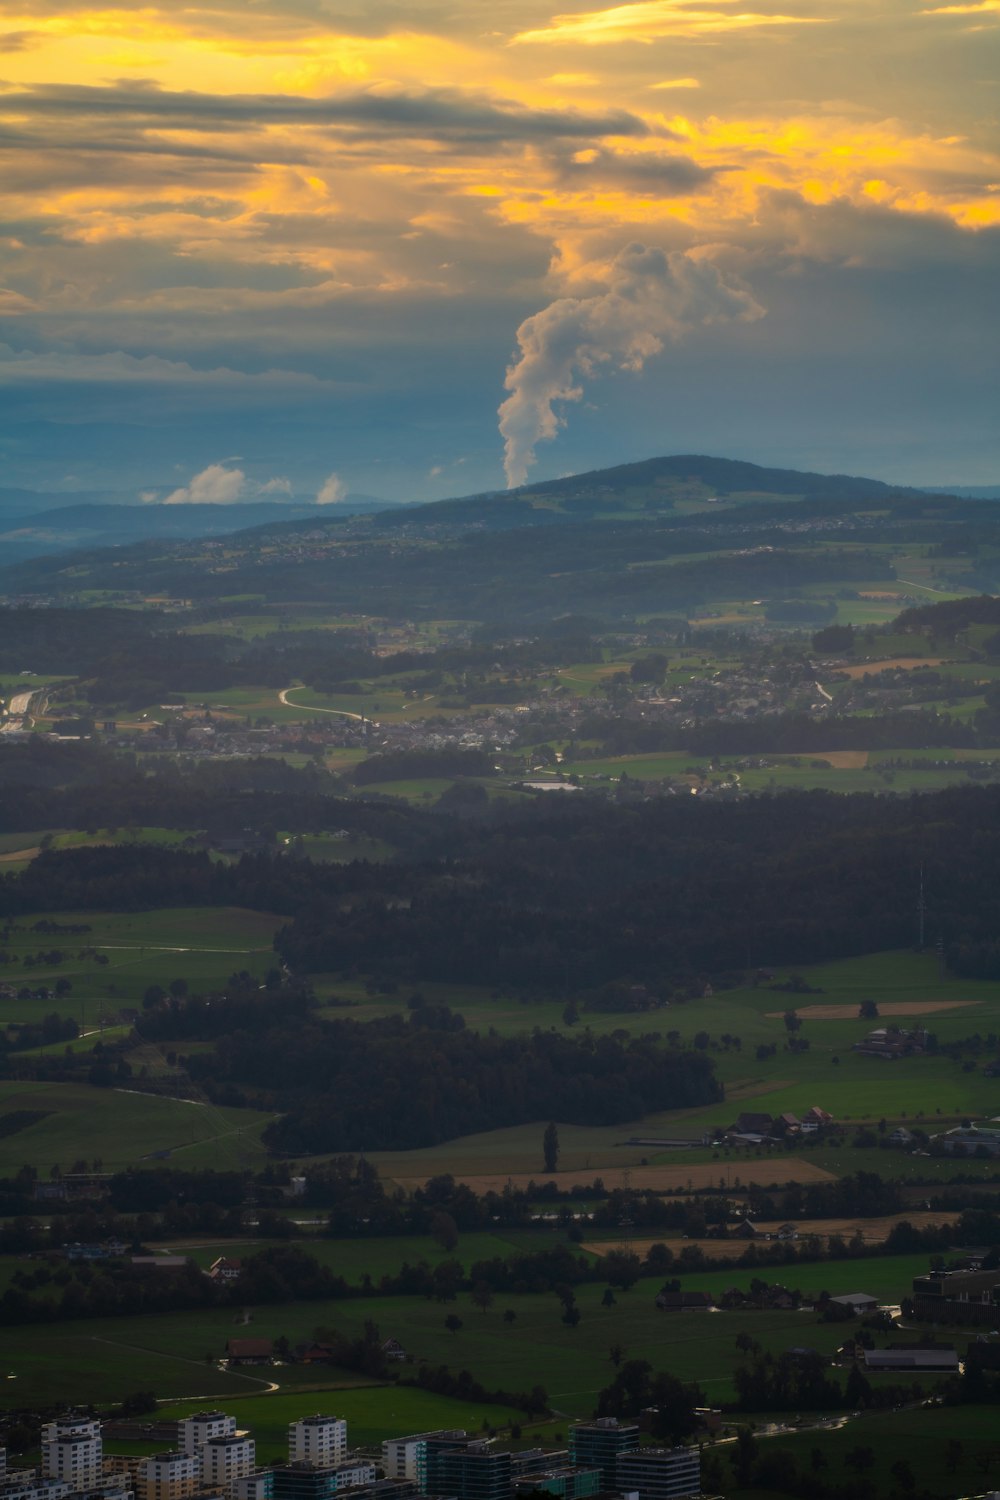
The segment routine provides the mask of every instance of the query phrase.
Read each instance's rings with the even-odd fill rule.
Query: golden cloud
[[[638,2],[596,11],[556,15],[548,26],[517,33],[512,40],[516,43],[574,43],[590,45],[618,42],[651,43],[663,37],[694,37],[783,25],[811,25],[823,23],[823,18],[701,8],[684,0],[638,0]]]

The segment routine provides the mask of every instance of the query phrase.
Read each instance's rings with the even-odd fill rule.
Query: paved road
[[[290,701],[288,694],[293,691],[299,691],[300,689],[290,687],[280,691],[278,695],[280,701],[283,705],[304,709],[309,712],[321,712],[346,717],[363,723],[366,716],[354,712],[320,707],[315,705],[299,705]]]
[[[0,734],[18,732],[24,728],[24,720],[28,715],[32,698],[35,696],[36,690],[30,690],[15,695],[10,699],[7,711],[8,717],[0,728]]]

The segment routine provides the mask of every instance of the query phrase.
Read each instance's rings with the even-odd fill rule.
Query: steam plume
[[[561,298],[525,320],[517,331],[518,359],[507,369],[505,388],[511,393],[499,408],[499,429],[505,441],[505,469],[510,489],[524,483],[539,441],[553,438],[564,423],[555,403],[581,400],[584,380],[599,375],[602,366],[638,372],[668,342],[678,340],[689,327],[728,321],[755,321],[765,312],[746,290],[728,281],[711,261],[635,243],[624,248],[607,269],[607,291],[585,298]]]

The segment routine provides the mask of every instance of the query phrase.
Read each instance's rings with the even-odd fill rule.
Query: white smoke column
[[[508,368],[504,387],[511,393],[499,408],[499,429],[505,440],[505,468],[509,489],[524,483],[539,441],[553,438],[564,423],[555,403],[581,400],[582,380],[596,376],[604,364],[620,370],[640,371],[648,358],[661,352],[666,342],[678,340],[690,327],[730,321],[755,321],[765,312],[746,290],[729,281],[709,259],[696,259],[690,254],[631,244],[621,251],[607,269],[607,290],[589,297],[561,298],[525,320],[517,331],[519,358]]]
[[[321,505],[335,505],[340,503],[346,498],[348,491],[346,485],[334,471],[329,475],[320,488],[316,496],[316,504]]]

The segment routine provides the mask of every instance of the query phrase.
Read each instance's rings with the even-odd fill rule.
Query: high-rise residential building
[[[181,1451],[170,1451],[150,1456],[142,1461],[139,1466],[136,1488],[137,1500],[186,1500],[202,1486],[202,1462],[200,1454]]]
[[[178,1425],[180,1445],[185,1454],[196,1455],[210,1441],[217,1438],[236,1435],[236,1418],[218,1411],[197,1413],[181,1420]]]
[[[512,1492],[512,1461],[510,1452],[495,1451],[489,1441],[475,1438],[442,1436],[426,1438],[417,1453],[418,1484],[424,1495],[456,1497],[460,1500],[510,1500]]]
[[[290,1463],[307,1463],[319,1468],[331,1468],[343,1463],[347,1453],[347,1425],[344,1419],[316,1414],[290,1424],[288,1438],[288,1454]]]
[[[596,1468],[601,1471],[604,1488],[610,1490],[617,1488],[616,1466],[619,1456],[639,1447],[639,1425],[622,1423],[616,1418],[599,1418],[591,1422],[574,1424],[569,1431],[569,1453],[572,1463],[583,1468]]]
[[[45,1424],[41,1432],[42,1472],[44,1478],[64,1481],[74,1490],[84,1490],[97,1486],[102,1478],[103,1466],[103,1450],[100,1421],[67,1416]]]
[[[237,1481],[253,1475],[255,1468],[255,1442],[248,1436],[230,1433],[209,1439],[200,1449],[205,1486],[222,1490],[235,1500]]]
[[[382,1467],[388,1479],[416,1481],[418,1475],[418,1454],[429,1439],[436,1438],[461,1439],[467,1437],[464,1429],[443,1429],[385,1440],[382,1444]]]
[[[696,1447],[655,1448],[646,1447],[621,1454],[616,1464],[617,1488],[622,1491],[638,1492],[639,1500],[679,1500],[683,1497],[699,1495],[701,1486],[700,1450]]]

